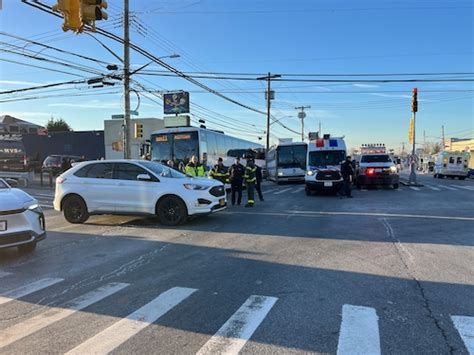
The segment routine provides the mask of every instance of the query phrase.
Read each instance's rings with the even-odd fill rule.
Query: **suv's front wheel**
[[[89,218],[89,214],[87,210],[87,206],[82,198],[78,196],[68,196],[63,203],[63,213],[65,218],[69,223],[78,224],[84,223]]]
[[[179,198],[175,196],[167,196],[160,200],[157,206],[156,213],[159,220],[161,224],[169,226],[175,226],[184,223],[188,216],[187,213],[187,209],[185,203]]]

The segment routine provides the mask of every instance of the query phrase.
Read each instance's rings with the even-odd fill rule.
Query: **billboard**
[[[189,92],[180,91],[182,92],[167,93],[163,95],[164,103],[164,114],[178,114],[189,113]]]

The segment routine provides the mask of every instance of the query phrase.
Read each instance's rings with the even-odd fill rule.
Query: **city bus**
[[[233,164],[236,157],[244,158],[251,156],[255,159],[255,163],[263,169],[265,162],[262,156],[263,148],[260,144],[227,135],[223,132],[204,128],[192,127],[186,127],[166,128],[156,131],[151,134],[151,160],[165,163],[170,160],[174,161],[175,166],[186,165],[190,160],[192,156],[197,156],[208,172],[217,162],[219,157],[221,157],[225,166],[229,167]],[[246,162],[242,162],[244,166]]]
[[[303,142],[280,142],[279,144],[270,148],[266,156],[268,179],[277,183],[281,182],[298,181],[304,181],[306,169],[307,149],[307,144]]]

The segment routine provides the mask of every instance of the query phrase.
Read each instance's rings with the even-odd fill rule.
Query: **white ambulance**
[[[310,134],[310,141],[307,148],[307,169],[305,177],[305,189],[308,196],[317,191],[321,191],[338,192],[342,186],[343,180],[340,171],[341,163],[345,162],[346,154],[346,145],[343,137],[332,137],[326,133],[321,139],[316,135]]]
[[[468,177],[469,173],[468,163],[470,159],[470,152],[450,151],[442,151],[437,155],[434,167],[434,178],[441,178],[448,177],[453,178],[458,177],[461,181]]]

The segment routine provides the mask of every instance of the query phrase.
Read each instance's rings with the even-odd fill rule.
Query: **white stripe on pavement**
[[[450,316],[463,341],[469,354],[474,355],[474,317],[460,316]]]
[[[302,187],[298,188],[291,192],[294,194],[302,192],[305,188],[306,187]]]
[[[474,187],[468,186],[454,185],[450,185],[450,186],[458,188],[467,190],[471,191],[474,191],[473,188],[474,190]]]
[[[11,273],[7,272],[0,271],[0,278],[1,278],[11,275]]]
[[[4,347],[36,332],[81,310],[123,289],[128,286],[128,284],[122,283],[111,283],[78,297],[67,303],[60,308],[52,308],[45,312],[5,329],[0,332],[0,348]]]
[[[374,308],[349,305],[343,305],[342,320],[337,351],[337,355],[356,354],[371,354],[369,355],[381,354],[378,321],[378,317]]]
[[[420,188],[411,186],[409,186],[409,188],[416,191],[420,191]]]
[[[457,191],[457,189],[452,187],[450,187],[446,185],[437,185],[438,187],[447,189],[453,191]]]
[[[293,188],[286,188],[277,192],[272,193],[276,195],[284,193],[291,190]]]
[[[438,188],[430,185],[426,185],[424,186],[432,190],[436,191],[440,191],[442,190]]]
[[[189,288],[174,287],[159,296],[138,310],[88,340],[67,353],[68,355],[77,354],[106,354],[112,351],[129,339],[154,322],[173,308],[198,290]]]
[[[220,354],[238,354],[264,319],[279,298],[254,295],[251,295],[245,302],[227,321],[207,343],[198,351],[197,355]]]
[[[45,278],[20,287],[16,289],[0,295],[0,305],[4,304],[9,302],[23,297],[53,285],[64,280],[60,278]]]
[[[263,193],[267,194],[272,193],[279,190],[280,189],[271,189],[269,190],[262,190]]]

